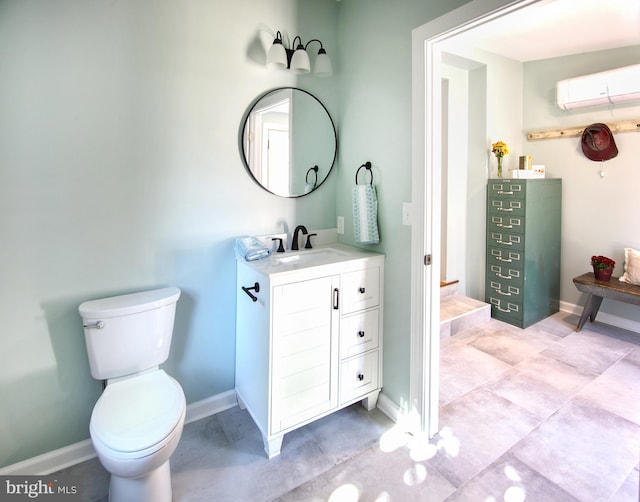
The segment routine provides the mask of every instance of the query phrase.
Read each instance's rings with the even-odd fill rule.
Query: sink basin
[[[325,263],[330,261],[348,255],[345,252],[331,248],[321,248],[319,249],[303,250],[284,254],[281,256],[273,256],[272,261],[279,264],[292,264],[307,265],[315,263]]]

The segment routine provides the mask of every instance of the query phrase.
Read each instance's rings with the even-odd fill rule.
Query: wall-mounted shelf
[[[583,126],[561,129],[557,129],[542,131],[533,131],[528,133],[527,136],[528,141],[533,141],[571,137],[577,137],[581,136],[584,130],[590,124]],[[636,120],[631,120],[615,122],[606,124],[610,129],[612,133],[631,132],[636,131],[640,132],[640,119]]]

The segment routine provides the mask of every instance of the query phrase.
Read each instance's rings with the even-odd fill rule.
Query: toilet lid
[[[106,388],[94,408],[91,419],[92,435],[111,449],[124,452],[132,452],[144,450],[165,439],[176,426],[185,408],[185,398],[181,386],[161,369],[110,384]]]

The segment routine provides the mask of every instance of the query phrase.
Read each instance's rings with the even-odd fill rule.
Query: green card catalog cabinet
[[[487,225],[485,301],[491,305],[492,317],[522,328],[527,327],[559,311],[561,240],[561,211],[562,179],[490,179],[487,188]]]

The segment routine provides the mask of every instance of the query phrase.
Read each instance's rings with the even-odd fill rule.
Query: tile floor
[[[180,445],[172,459],[174,501],[430,501],[534,501],[635,502],[639,501],[640,415],[640,335],[589,323],[579,334],[574,332],[577,316],[561,312],[523,331],[495,320],[442,340],[441,355],[440,433],[430,441],[412,438],[376,409],[370,413],[357,404],[286,435],[281,455],[268,461],[262,450],[261,436],[247,414],[236,407],[186,426]],[[85,500],[106,500],[108,477],[95,458],[64,471],[81,476]]]

